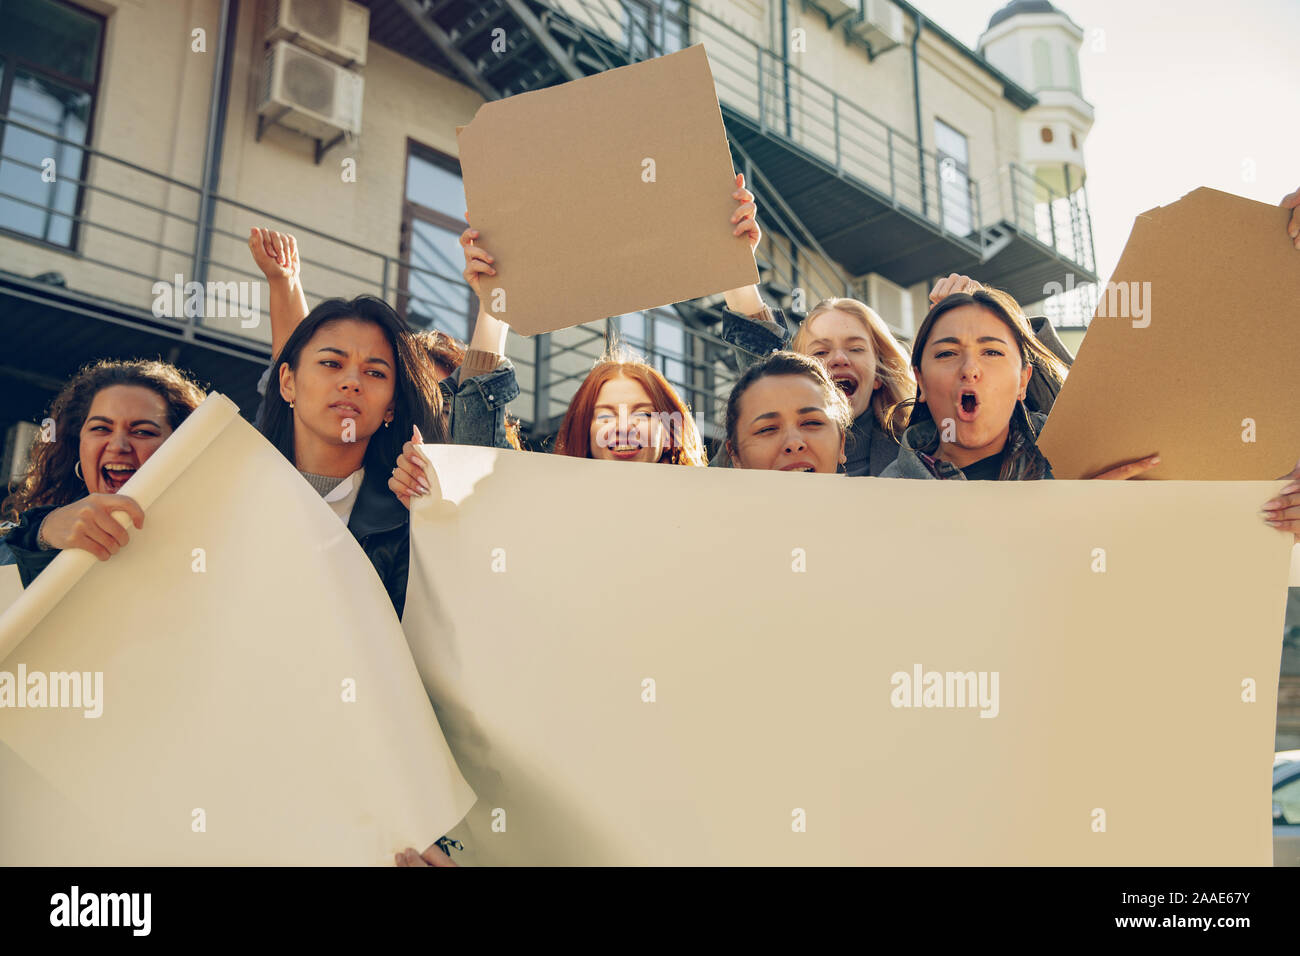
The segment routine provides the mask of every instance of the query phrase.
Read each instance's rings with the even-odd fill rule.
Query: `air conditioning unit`
[[[33,441],[40,429],[38,425],[28,422],[17,422],[9,427],[6,437],[3,456],[3,474],[5,483],[16,482],[24,477],[29,464],[29,455]],[[7,489],[1,496],[7,493]]]
[[[861,15],[851,26],[853,33],[868,43],[875,54],[902,44],[904,40],[904,22],[902,10],[889,0],[861,0]]]
[[[281,40],[267,49],[263,87],[258,109],[259,114],[273,122],[321,141],[333,140],[341,133],[355,135],[360,134],[363,89],[364,85],[361,75]]]
[[[369,9],[351,0],[267,0],[265,41],[269,44],[282,40],[289,40],[318,54],[345,65],[365,66],[368,41]]]
[[[813,0],[814,4],[826,13],[833,25],[848,17],[856,15],[860,12],[860,0]]]

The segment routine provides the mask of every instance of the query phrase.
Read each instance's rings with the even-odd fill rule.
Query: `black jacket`
[[[378,573],[400,620],[404,608],[410,559],[409,542],[409,512],[387,485],[388,473],[367,467],[347,526]]]
[[[55,506],[42,506],[29,509],[20,515],[19,523],[2,540],[11,553],[18,568],[21,581],[24,588],[28,587],[41,571],[51,563],[60,552],[59,550],[43,550],[39,548],[37,538],[40,526],[45,517],[54,510]]]

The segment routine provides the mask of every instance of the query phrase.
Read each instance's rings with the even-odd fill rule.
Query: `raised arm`
[[[301,282],[300,265],[296,240],[292,235],[252,226],[249,238],[249,248],[255,262],[266,278],[270,289],[269,309],[271,326],[272,358],[277,357],[293,331],[308,313],[308,306]]]
[[[724,317],[722,337],[731,345],[739,366],[744,369],[773,351],[789,345],[789,332],[763,300],[757,284],[737,289],[728,290],[723,294],[728,312]],[[745,188],[743,173],[736,176],[736,189],[731,196],[739,203],[732,216],[733,235],[748,243],[752,252],[761,240],[762,232],[756,220],[757,205],[752,192]]]

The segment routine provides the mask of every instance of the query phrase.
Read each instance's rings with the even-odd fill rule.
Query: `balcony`
[[[904,287],[954,270],[972,273],[1028,303],[1041,299],[1047,282],[1095,283],[1090,221],[1085,206],[1058,193],[1014,163],[977,182],[903,132],[878,119],[863,103],[864,96],[839,92],[703,9],[678,2],[627,0],[494,0],[472,4],[443,0],[425,5],[401,0],[445,55],[457,56],[461,71],[494,96],[512,95],[630,63],[699,42],[707,48],[729,137],[753,167],[761,170],[782,204],[789,237],[852,276],[875,272]],[[508,39],[508,54],[493,53],[490,39],[498,27]],[[912,97],[910,89],[889,95]]]
[[[227,395],[250,417],[260,401],[254,386],[270,358],[269,293],[247,250],[248,226],[259,225],[295,234],[299,238],[305,290],[309,306],[333,296],[377,295],[406,316],[413,327],[451,326],[452,315],[463,322],[463,305],[442,301],[435,290],[464,286],[460,272],[423,255],[417,244],[402,257],[337,238],[348,233],[344,223],[319,229],[220,194],[211,197],[212,213],[201,225],[201,188],[27,124],[17,117],[0,115],[0,123],[85,154],[87,171],[81,179],[62,172],[59,181],[80,191],[79,204],[52,203],[0,188],[0,199],[58,222],[72,241],[65,247],[0,227],[0,332],[9,344],[0,379],[53,393],[82,364],[104,357],[158,356],[188,369],[204,384]],[[610,320],[529,339],[511,336],[508,349],[525,394],[511,407],[535,447],[554,433],[574,391],[610,341],[619,336],[649,354],[696,410],[702,430],[712,439],[736,371],[729,347],[697,317],[712,306],[703,302]],[[3,399],[20,418],[40,419],[44,398],[17,387]],[[192,315],[185,312],[186,295],[172,296],[177,276],[205,284]],[[38,184],[42,167],[18,155],[4,154],[7,166],[26,170]],[[172,303],[159,310],[160,295]]]

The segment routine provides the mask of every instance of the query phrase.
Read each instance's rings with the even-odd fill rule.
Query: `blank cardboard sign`
[[[759,278],[748,242],[731,234],[735,177],[709,65],[702,45],[551,88],[484,104],[469,125],[457,131],[470,222],[480,234],[480,244],[494,256],[497,275],[484,278],[484,306],[523,335],[531,335],[755,284]]]
[[[1287,210],[1201,187],[1175,203],[1140,214],[1039,442],[1058,479],[1087,477],[1117,464],[1159,452],[1163,463],[1142,477],[1166,479],[1219,480],[1274,479],[1291,471],[1300,455],[1300,418],[1296,385],[1300,378],[1300,255],[1284,231]]]

